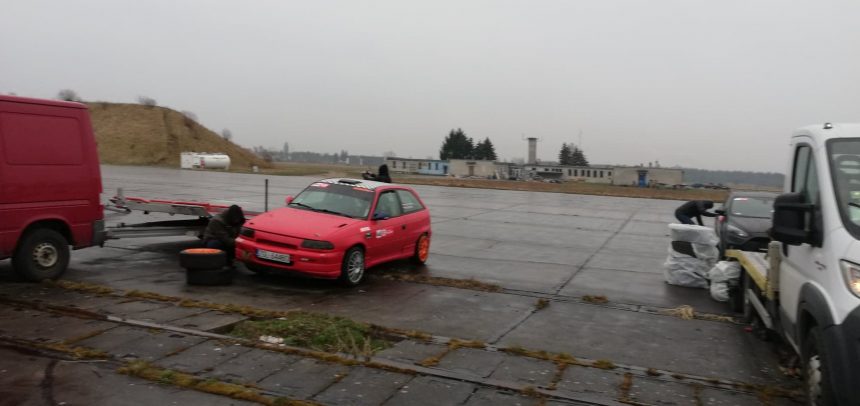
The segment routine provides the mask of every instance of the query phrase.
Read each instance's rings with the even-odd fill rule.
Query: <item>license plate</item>
[[[289,254],[285,254],[279,253],[258,249],[256,253],[257,257],[263,259],[284,263],[291,264],[291,257]]]

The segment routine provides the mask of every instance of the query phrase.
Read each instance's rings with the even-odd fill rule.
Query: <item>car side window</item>
[[[423,205],[419,201],[412,192],[405,190],[397,190],[396,192],[400,200],[402,209],[404,214],[412,213],[424,209]]]
[[[385,213],[389,217],[396,217],[402,215],[403,211],[401,207],[400,201],[395,191],[387,191],[380,194],[376,209],[376,213]]]

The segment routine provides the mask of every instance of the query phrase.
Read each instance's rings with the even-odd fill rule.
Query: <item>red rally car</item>
[[[405,186],[362,180],[338,178],[321,180],[310,185],[295,198],[287,197],[287,206],[255,217],[245,225],[236,241],[236,258],[241,261],[251,270],[257,272],[290,272],[319,278],[336,279],[348,286],[355,286],[363,280],[365,269],[388,261],[409,258],[418,263],[424,263],[428,258],[431,235],[430,213],[413,189]]]

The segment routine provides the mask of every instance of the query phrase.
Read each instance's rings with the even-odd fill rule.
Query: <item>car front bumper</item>
[[[317,251],[298,248],[287,248],[238,237],[236,241],[236,258],[242,262],[274,271],[295,274],[300,274],[317,278],[334,279],[340,277],[343,252],[337,251]],[[258,249],[284,254],[289,254],[291,262],[287,263],[279,262],[257,257]]]

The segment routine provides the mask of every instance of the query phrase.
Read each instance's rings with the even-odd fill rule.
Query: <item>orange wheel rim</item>
[[[222,251],[218,249],[208,248],[190,248],[192,249],[187,249],[183,251],[184,253],[193,254],[216,254],[222,252]]]
[[[429,246],[430,244],[428,236],[422,236],[419,241],[418,246],[418,254],[420,261],[424,261],[428,258],[429,252]]]

